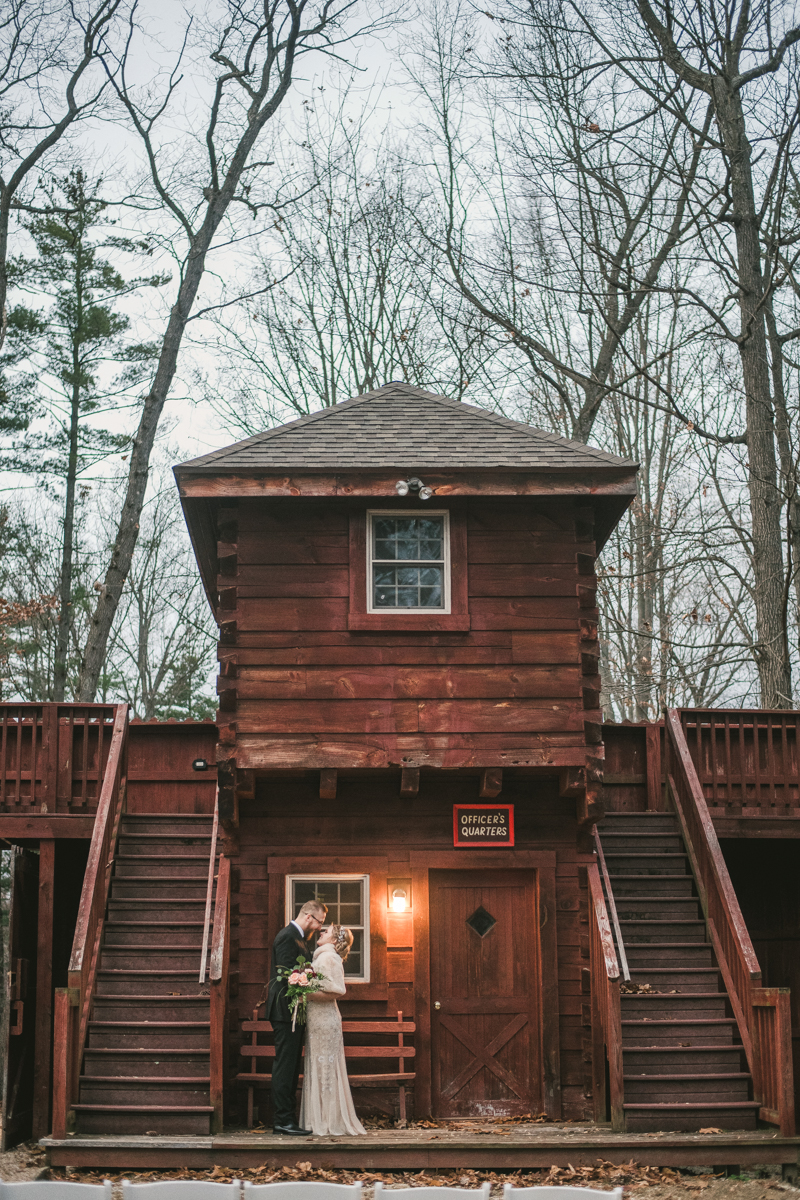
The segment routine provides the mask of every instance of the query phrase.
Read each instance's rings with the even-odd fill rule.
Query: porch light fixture
[[[407,908],[407,893],[403,888],[397,887],[392,891],[391,900],[392,911],[399,912],[405,912]]]
[[[203,758],[198,758],[192,761],[192,769],[197,772],[203,772],[209,770],[209,765],[207,760]]]
[[[412,492],[416,492],[421,500],[428,500],[434,493],[432,488],[423,484],[419,478],[411,476],[408,480],[398,480],[395,486],[396,492],[401,496],[405,496]]]

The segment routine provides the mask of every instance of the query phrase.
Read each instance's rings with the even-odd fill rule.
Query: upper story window
[[[368,513],[367,547],[368,612],[450,612],[450,570],[449,515],[446,511],[418,513],[393,511]]]

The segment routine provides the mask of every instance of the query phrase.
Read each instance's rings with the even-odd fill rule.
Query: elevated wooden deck
[[[800,1136],[782,1137],[772,1130],[710,1134],[664,1133],[613,1133],[609,1126],[577,1123],[501,1127],[466,1121],[455,1127],[370,1130],[365,1137],[320,1137],[304,1138],[232,1131],[209,1137],[85,1136],[41,1139],[52,1166],[134,1169],[207,1168],[217,1165],[232,1168],[295,1166],[299,1161],[317,1167],[357,1170],[548,1169],[552,1166],[590,1166],[601,1160],[618,1164],[634,1161],[643,1165],[680,1167],[695,1166],[719,1167],[781,1165],[788,1176],[797,1170],[800,1152]]]

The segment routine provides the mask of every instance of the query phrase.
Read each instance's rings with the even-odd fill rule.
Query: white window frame
[[[293,882],[333,881],[340,882],[360,882],[362,886],[362,896],[363,904],[362,913],[363,925],[354,927],[363,930],[362,963],[362,974],[346,976],[346,983],[370,983],[370,878],[368,874],[360,873],[330,873],[323,871],[312,873],[298,873],[285,876],[285,911],[287,925],[293,918]]]
[[[366,594],[367,613],[374,614],[445,615],[451,614],[450,510],[367,510],[366,548],[367,558],[366,583]],[[444,605],[440,607],[396,607],[374,606],[373,601],[373,518],[378,517],[398,518],[403,517],[432,517],[441,515],[444,519],[443,526],[443,593]],[[403,565],[397,560],[392,560],[392,565]]]

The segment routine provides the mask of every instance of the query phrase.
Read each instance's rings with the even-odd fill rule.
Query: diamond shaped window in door
[[[492,930],[496,923],[496,920],[481,904],[470,917],[468,917],[466,922],[482,939]]]

